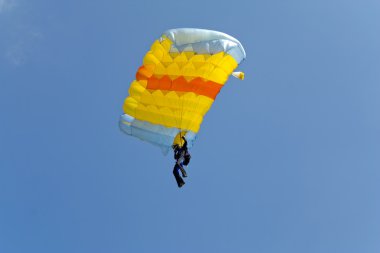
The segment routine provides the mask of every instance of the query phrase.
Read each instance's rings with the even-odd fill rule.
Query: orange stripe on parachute
[[[215,100],[216,96],[220,91],[223,86],[217,83],[210,81],[206,81],[203,79],[198,77],[193,79],[189,81],[182,76],[179,77],[173,80],[167,75],[163,76],[160,78],[153,76],[151,72],[143,66],[141,66],[136,74],[136,81],[144,80],[148,82],[146,88],[152,90],[160,90],[186,92],[193,92],[199,95],[203,95]]]

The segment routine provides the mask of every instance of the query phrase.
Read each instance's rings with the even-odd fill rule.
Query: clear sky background
[[[96,1],[0,0],[0,253],[138,253],[142,252],[221,253],[237,252],[284,253],[380,253],[380,2],[376,0],[354,0],[178,1]],[[230,34],[240,40],[247,52],[247,60],[238,68],[247,74],[244,82],[231,78],[206,116],[194,148],[185,187],[178,189],[172,174],[173,155],[163,156],[158,148],[123,134],[117,126],[129,85],[151,44],[166,28],[193,27],[217,30]]]

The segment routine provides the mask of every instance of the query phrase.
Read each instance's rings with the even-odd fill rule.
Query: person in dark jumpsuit
[[[191,157],[187,147],[187,142],[185,138],[186,137],[182,137],[183,141],[184,139],[184,143],[181,147],[177,144],[176,144],[172,146],[174,153],[174,158],[176,161],[176,163],[173,170],[173,173],[179,188],[183,186],[185,183],[182,177],[187,178],[187,174],[184,168],[185,165],[186,167],[189,163]],[[181,171],[182,176],[181,178],[179,171]]]

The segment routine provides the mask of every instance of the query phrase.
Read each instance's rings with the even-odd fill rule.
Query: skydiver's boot
[[[181,188],[185,183],[181,176],[179,174],[179,169],[178,167],[180,166],[176,165],[173,170],[173,173],[177,183],[178,187]]]
[[[184,168],[183,167],[182,165],[180,168],[182,175],[182,177],[186,178],[187,176],[187,174]]]

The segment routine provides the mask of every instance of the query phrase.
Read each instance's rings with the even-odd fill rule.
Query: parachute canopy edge
[[[177,28],[173,29],[169,29],[162,34],[173,42],[174,46],[180,48],[188,44],[194,44],[205,43],[215,41],[223,41],[226,42],[222,44],[226,52],[230,53],[236,60],[238,64],[246,58],[246,54],[244,49],[241,43],[235,38],[229,35],[222,32],[197,28]]]

